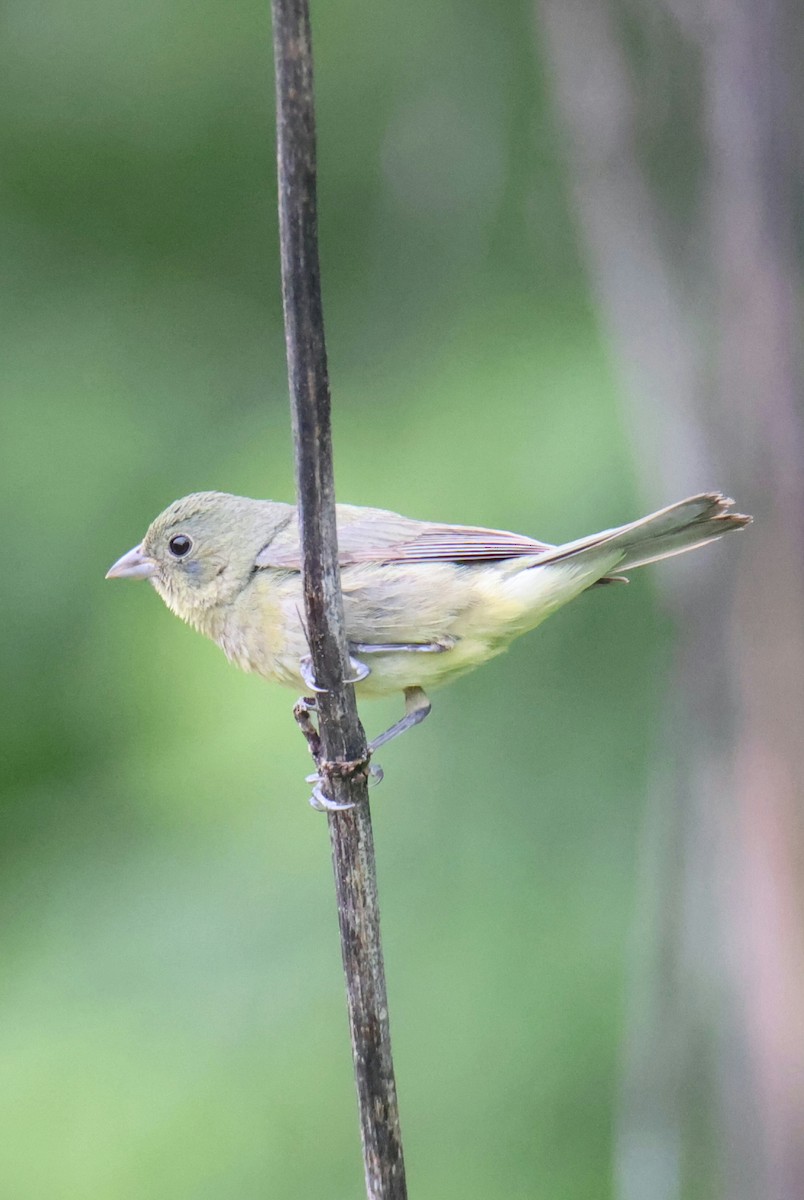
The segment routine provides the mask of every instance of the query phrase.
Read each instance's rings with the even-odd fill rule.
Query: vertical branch
[[[804,651],[800,634],[804,609],[801,366],[797,352],[800,282],[794,238],[795,126],[788,87],[794,78],[796,5],[790,0],[712,0],[705,6],[665,0],[699,42],[687,64],[701,73],[708,222],[700,228],[698,245],[714,251],[683,275],[663,246],[660,207],[639,159],[636,115],[650,98],[637,95],[616,22],[617,6],[579,0],[541,0],[561,114],[570,136],[570,163],[600,306],[632,395],[639,455],[649,487],[656,478],[693,491],[703,478],[722,476],[757,520],[758,537],[708,569],[702,561],[674,574],[670,605],[678,620],[680,655],[668,726],[680,749],[674,795],[655,796],[649,810],[656,974],[643,973],[633,1002],[619,1143],[619,1195],[671,1198],[683,1192],[685,1150],[703,1123],[685,1126],[680,1086],[702,1073],[690,1050],[696,1037],[714,1045],[719,1117],[721,1189],[731,1199],[804,1195],[804,1125],[801,886],[796,867],[803,849],[800,816],[804,756],[795,717],[804,707]],[[662,856],[672,887],[657,891]],[[676,843],[669,838],[669,821],[680,820]],[[643,20],[655,20],[656,5],[646,5]],[[705,1187],[697,1164],[695,1188]]]
[[[330,404],[317,242],[315,129],[312,54],[307,0],[272,0],[273,34],[276,74],[280,236],[284,311],[295,450],[306,618],[313,669],[321,691],[317,697],[320,741],[315,755],[325,794],[335,803],[354,806],[328,815],[359,1108],[368,1200],[405,1200],[406,1187],[391,1048],[381,940],[372,829],[367,793],[368,754],[365,735],[358,717],[353,685],[344,682],[350,674],[338,561],[330,423]]]
[[[736,851],[729,895],[730,945],[738,981],[754,1106],[749,1116],[758,1132],[753,1194],[786,1198],[804,1195],[804,899],[800,866],[804,845],[801,817],[804,752],[797,718],[804,709],[804,646],[800,637],[804,607],[804,481],[801,470],[804,439],[800,345],[801,267],[797,258],[795,198],[801,184],[791,90],[800,49],[794,41],[798,4],[789,0],[709,0],[710,35],[702,41],[705,112],[711,162],[709,201],[717,340],[712,410],[720,415],[722,432],[733,458],[741,495],[746,495],[763,529],[748,570],[741,571],[730,633],[740,706],[733,776]],[[724,1077],[722,1092],[733,1107],[733,1078]],[[735,1179],[725,1176],[729,1197],[737,1195]]]
[[[702,555],[700,562],[680,565],[667,580],[666,600],[681,630],[680,659],[662,723],[673,735],[662,757],[673,769],[655,772],[643,820],[636,943],[631,963],[620,1100],[615,1134],[616,1194],[621,1200],[680,1200],[684,1187],[684,1099],[695,1065],[688,1048],[699,1034],[695,1024],[704,979],[697,948],[690,945],[683,916],[685,907],[696,912],[696,935],[708,962],[716,962],[719,940],[713,903],[701,884],[701,847],[716,842],[714,798],[700,803],[700,781],[723,776],[713,748],[722,741],[717,725],[728,718],[731,707],[723,702],[725,657],[719,606],[702,595],[716,567]],[[610,4],[577,0],[539,0],[558,111],[566,133],[570,178],[600,315],[623,377],[637,464],[651,502],[666,503],[665,497],[696,492],[717,476],[696,403],[701,380],[700,352],[690,325],[690,299],[664,251],[662,217],[636,155],[638,106]]]

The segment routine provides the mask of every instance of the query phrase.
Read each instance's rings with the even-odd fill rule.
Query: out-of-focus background
[[[340,498],[428,518],[490,524],[558,542],[627,520],[699,489],[724,488],[759,519],[749,533],[581,599],[498,660],[439,695],[429,722],[382,754],[387,777],[374,802],[392,1021],[411,1193],[423,1200],[786,1200],[804,1195],[804,1058],[802,1052],[802,808],[804,683],[799,285],[802,140],[801,27],[794,2],[546,0],[538,7],[473,0],[381,6],[348,0],[314,6],[319,113],[321,236]],[[177,622],[146,586],[104,583],[104,572],[172,498],[202,487],[291,499],[292,465],[277,262],[270,31],[266,4],[7,2],[0,51],[3,576],[2,963],[0,982],[0,1194],[13,1200],[352,1199],[362,1185],[325,820],[307,808],[306,749],[290,717],[292,695],[235,672],[217,649]],[[370,733],[399,715],[391,703],[364,709]]]

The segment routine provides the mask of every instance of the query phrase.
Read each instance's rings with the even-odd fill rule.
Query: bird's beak
[[[138,545],[121,557],[109,570],[106,574],[105,579],[124,578],[150,578],[155,574],[156,565],[152,560],[143,555],[141,547]]]

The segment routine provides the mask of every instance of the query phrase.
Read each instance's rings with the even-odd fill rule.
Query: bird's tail
[[[694,549],[729,532],[744,528],[753,518],[730,511],[733,501],[718,493],[706,493],[686,499],[629,524],[602,532],[558,547],[538,557],[538,565],[564,560],[594,550],[621,551],[622,555],[616,563],[616,571],[623,571],[638,567]]]

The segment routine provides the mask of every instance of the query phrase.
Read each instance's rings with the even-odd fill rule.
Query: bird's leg
[[[404,688],[406,713],[404,717],[369,743],[367,754],[371,755],[376,749],[424,720],[431,710],[431,704],[424,691],[419,687]],[[310,805],[320,811],[336,811],[354,806],[335,804],[322,790],[323,779],[321,773],[315,773],[307,777],[307,782],[314,784]],[[368,767],[370,782],[379,783],[383,777],[383,771],[379,764],[370,763]]]
[[[374,643],[350,642],[350,666],[354,674],[344,682],[354,684],[363,680],[371,673],[371,669],[351,652],[359,654],[385,654],[402,652],[415,653],[441,653],[452,649],[457,639],[446,638],[424,643]],[[314,675],[311,655],[307,654],[300,659],[299,670],[304,683],[315,693],[321,693],[328,690],[319,686]]]
[[[441,653],[453,648],[457,639],[451,638],[445,638],[434,641],[423,643],[372,643],[350,642],[350,649],[362,654],[407,652],[416,653]]]
[[[370,742],[369,749],[371,753],[394,738],[423,721],[431,711],[431,703],[422,688],[415,686],[404,689],[406,715]]]
[[[369,751],[371,752],[424,720],[431,710],[431,705],[423,689],[417,686],[404,689],[406,713],[404,717],[369,743]],[[375,654],[389,654],[402,652],[413,653],[441,653],[451,650],[455,645],[457,639],[447,637],[430,642],[416,643],[372,643],[350,642],[350,649],[362,655]]]
[[[404,689],[406,715],[368,744],[370,753],[424,720],[431,710],[431,704],[422,688],[415,686]],[[457,639],[446,637],[435,641],[423,643],[350,643],[350,649],[361,654],[406,652],[413,653],[442,653],[454,648]],[[378,766],[371,769],[380,773],[377,782],[383,778],[382,769]]]
[[[404,688],[406,715],[373,740],[367,748],[370,755],[378,748],[424,720],[431,710],[431,704],[424,691],[419,687]],[[310,712],[316,708],[315,699],[303,698],[294,706],[294,715],[307,740],[314,758],[320,764],[320,740],[318,732],[310,719]],[[310,803],[316,810],[329,812],[352,808],[351,804],[339,804],[330,799],[323,790],[324,775],[319,771],[308,776],[306,781],[314,785]],[[371,763],[368,768],[370,778],[376,783],[382,781],[383,773],[381,766]]]

